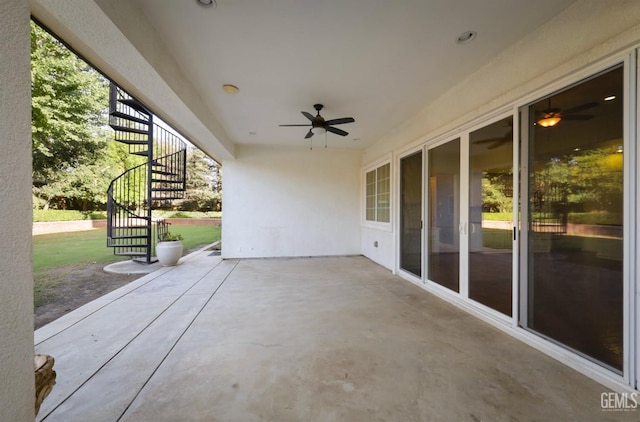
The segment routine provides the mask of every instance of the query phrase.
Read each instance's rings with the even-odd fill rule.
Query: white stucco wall
[[[0,421],[24,421],[33,420],[34,399],[33,338],[33,282],[31,266],[31,172],[30,82],[29,0],[0,0],[0,91],[0,149],[4,155],[0,169],[0,219],[2,238],[0,245]]]
[[[505,51],[436,100],[425,104],[421,112],[398,127],[364,151],[363,166],[367,166],[392,154],[395,161],[402,151],[427,142],[447,133],[452,133],[497,111],[509,111],[540,94],[541,90],[549,92],[564,87],[565,80],[574,81],[576,77],[590,76],[593,63],[613,56],[640,44],[640,1],[628,0],[605,1],[599,0],[579,0],[563,12]],[[394,251],[388,254],[389,264],[384,263],[385,257],[380,256],[383,249],[374,249],[369,244],[376,238],[389,238],[388,232],[362,227],[363,254],[382,265],[396,267]],[[392,184],[398,178],[397,171],[392,173]],[[397,204],[397,194],[391,201]],[[391,240],[398,235],[394,232]]]
[[[223,196],[224,212],[222,227],[223,257],[267,257],[360,254],[360,179],[359,175],[361,152],[341,149],[276,148],[239,145],[236,149],[237,160],[223,162],[224,176]]]
[[[369,227],[363,226],[361,236],[361,244],[362,254],[366,256],[373,261],[394,272],[395,262],[395,249],[396,251],[394,233],[389,230],[382,230]]]

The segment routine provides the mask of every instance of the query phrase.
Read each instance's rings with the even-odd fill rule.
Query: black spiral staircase
[[[172,200],[184,198],[186,178],[186,144],[177,136],[168,130],[154,123],[152,112],[141,103],[116,85],[111,83],[110,91],[109,124],[115,131],[115,140],[127,145],[130,154],[144,158],[140,164],[127,170],[111,182],[107,194],[107,246],[114,248],[114,255],[125,256],[148,264],[155,261],[154,257],[155,239],[163,232],[167,231],[167,224],[162,220],[153,220],[151,210],[169,207]]]

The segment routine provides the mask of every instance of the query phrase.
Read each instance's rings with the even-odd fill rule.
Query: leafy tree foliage
[[[32,124],[34,195],[43,199],[47,205],[55,198],[76,196],[79,201],[104,202],[95,191],[99,187],[94,183],[105,170],[105,163],[100,161],[107,148],[106,115],[108,108],[108,81],[44,30],[32,22],[31,27]],[[83,178],[87,186],[80,188]]]
[[[221,210],[221,190],[222,176],[221,167],[213,160],[197,148],[190,146],[187,151],[187,159],[186,166],[187,174],[185,199],[177,204],[180,210],[197,210],[202,211]]]
[[[513,208],[512,193],[512,187],[508,184],[512,182],[512,176],[510,170],[505,172],[496,174],[487,172],[483,172],[482,185],[482,212],[491,212],[502,213],[511,212]]]
[[[59,172],[52,178],[50,182],[34,189],[42,202],[43,208],[51,207],[57,209],[69,209],[87,211],[105,209],[106,205],[106,192],[111,181],[127,169],[137,165],[142,158],[129,154],[125,145],[114,141],[109,141],[103,154],[90,163],[70,167],[65,171]]]
[[[41,208],[73,209],[87,211],[105,208],[107,188],[112,180],[127,170],[144,162],[145,158],[129,154],[127,146],[112,140],[113,133],[107,124],[109,81],[44,30],[32,22],[31,27],[32,107],[33,177],[34,207]],[[190,147],[187,156],[187,190],[185,200],[175,204],[178,208],[186,210],[220,210],[222,174],[219,165],[195,147]],[[132,192],[141,188],[136,184],[131,185]]]
[[[536,171],[535,176],[538,190],[547,190],[554,186],[561,189],[570,210],[575,211],[610,211],[621,212],[623,192],[623,157],[616,146],[596,148],[560,158],[552,158],[543,168]]]

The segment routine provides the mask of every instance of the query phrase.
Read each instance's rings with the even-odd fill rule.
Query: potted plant
[[[159,240],[156,246],[156,255],[159,261],[162,266],[176,266],[183,252],[182,235],[178,234],[173,234],[167,231]]]

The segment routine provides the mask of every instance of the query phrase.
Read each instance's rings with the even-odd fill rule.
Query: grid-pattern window
[[[376,221],[376,170],[374,170],[366,173],[366,220],[371,221]]]
[[[386,223],[390,222],[390,164],[388,163],[366,173],[366,221],[382,222]]]

